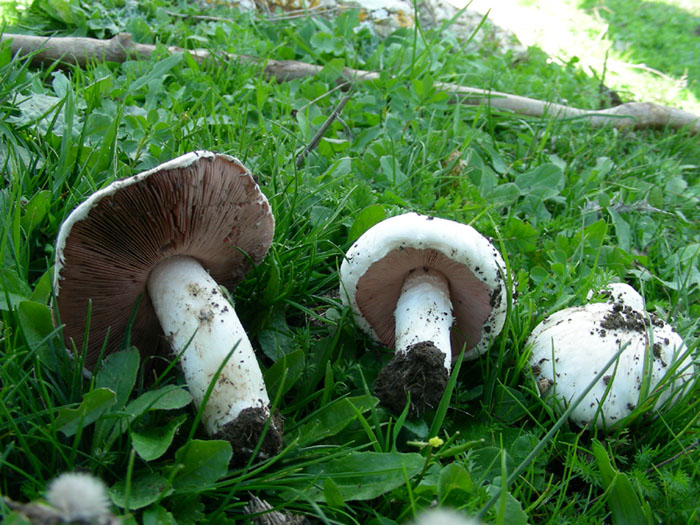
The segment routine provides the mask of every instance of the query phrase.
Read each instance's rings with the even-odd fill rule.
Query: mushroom
[[[281,446],[282,421],[277,413],[270,419],[270,402],[255,354],[234,309],[221,292],[219,285],[230,287],[242,279],[251,266],[263,260],[273,237],[274,221],[267,199],[261,192],[254,176],[236,158],[199,150],[177,158],[141,174],[115,182],[93,194],[67,217],[60,230],[57,241],[54,283],[58,313],[67,347],[78,353],[85,344],[85,367],[95,369],[104,344],[104,355],[120,350],[127,334],[143,356],[155,354],[164,341],[178,359],[197,408],[201,405],[215,375],[226,359],[203,410],[202,422],[210,435],[230,440],[243,454],[251,452],[269,419],[269,427],[259,453],[274,454]]]
[[[452,359],[465,348],[465,359],[474,359],[486,351],[490,342],[502,330],[507,308],[504,261],[492,243],[473,228],[453,221],[413,213],[409,213],[384,220],[370,228],[351,246],[340,266],[341,298],[346,306],[350,306],[359,327],[384,345],[395,348],[396,356],[380,371],[374,390],[384,405],[396,412],[403,410],[410,392],[410,415],[415,417],[437,406],[446,385]]]
[[[645,306],[642,297],[629,285],[617,283],[606,287],[602,293],[608,296],[608,302],[566,308],[551,315],[535,327],[526,343],[533,348],[529,361],[541,395],[561,398],[566,406],[578,397],[600,374],[604,374],[568,417],[576,424],[582,427],[593,423],[599,428],[610,427],[630,414],[655,391],[662,381],[666,381],[654,404],[655,409],[670,405],[676,401],[693,376],[694,370],[691,358],[681,338],[672,327],[657,316],[638,308]],[[604,365],[624,346],[619,358],[607,371],[601,372]]]
[[[631,286],[625,283],[616,282],[606,284],[600,291],[601,295],[607,298],[607,302],[612,303],[621,303],[634,309],[641,311],[646,311],[645,301],[638,291]],[[587,300],[591,300],[594,295],[593,289],[587,294]]]

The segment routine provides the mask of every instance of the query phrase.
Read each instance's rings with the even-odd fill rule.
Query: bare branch
[[[297,156],[296,163],[297,168],[301,167],[307,154],[318,145],[318,144],[328,128],[335,119],[338,118],[341,111],[350,98],[350,95],[346,95],[338,104],[323,124],[319,128],[302,152]]]
[[[633,102],[602,110],[586,110],[555,103],[499,92],[449,83],[437,83],[435,88],[452,94],[459,102],[470,105],[487,105],[492,108],[530,117],[548,117],[560,120],[583,120],[595,127],[638,128],[648,128],[669,127],[677,129],[686,127],[695,133],[700,133],[700,116],[681,110],[651,103]],[[108,40],[74,37],[41,37],[11,34],[5,34],[0,37],[1,41],[10,40],[13,54],[32,55],[33,63],[61,63],[84,66],[90,61],[101,60],[121,62],[129,58],[144,58],[150,56],[157,47],[151,45],[134,43],[129,34],[122,33]],[[187,50],[173,46],[167,48],[172,53],[185,51],[201,62],[213,57],[261,64],[266,74],[280,82],[317,75],[322,70],[322,66],[291,60],[261,60],[252,56],[223,53],[213,54],[203,49]],[[348,82],[353,83],[379,79],[379,72],[344,68],[338,83]]]

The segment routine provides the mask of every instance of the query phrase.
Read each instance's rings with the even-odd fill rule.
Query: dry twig
[[[602,110],[587,110],[510,94],[449,83],[439,82],[434,85],[437,89],[450,93],[462,103],[470,105],[487,105],[492,108],[530,117],[548,117],[561,120],[583,120],[595,127],[638,128],[669,127],[678,129],[687,128],[696,133],[700,133],[700,116],[685,111],[651,103],[632,102]],[[2,34],[1,41],[10,40],[13,54],[31,55],[34,63],[52,63],[56,62],[84,66],[90,61],[101,60],[121,62],[129,58],[146,58],[156,50],[155,46],[133,42],[129,34],[122,33],[108,40],[74,37],[41,37],[11,34]],[[224,53],[213,54],[204,49],[186,50],[171,45],[168,49],[171,53],[188,52],[195,59],[201,62],[213,57],[262,64],[266,74],[280,82],[317,75],[324,67],[298,61],[268,59],[261,61],[255,57]],[[379,72],[343,68],[339,82],[358,82],[379,79]]]
[[[307,154],[316,147],[328,128],[335,119],[338,118],[341,111],[350,98],[350,95],[346,95],[338,104],[317,131],[302,152],[297,156],[296,163],[297,168],[301,167]]]

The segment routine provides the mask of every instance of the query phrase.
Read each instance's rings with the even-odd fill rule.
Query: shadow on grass
[[[687,89],[700,99],[700,17],[684,9],[661,2],[630,0],[580,0],[579,9],[595,10],[599,16],[608,22],[609,26],[608,38],[614,42],[615,49],[630,62],[644,65],[677,80],[687,77]]]

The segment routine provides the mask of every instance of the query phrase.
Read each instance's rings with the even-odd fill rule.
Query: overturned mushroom
[[[234,157],[201,151],[179,157],[142,174],[116,182],[97,192],[73,211],[63,224],[57,240],[55,278],[56,299],[66,345],[79,351],[86,341],[85,366],[94,369],[104,343],[107,355],[121,348],[134,309],[139,305],[131,329],[131,340],[144,356],[153,354],[164,340],[178,358],[196,405],[200,406],[219,367],[227,358],[203,410],[202,420],[209,434],[231,440],[244,455],[254,448],[269,418],[270,422],[260,454],[274,454],[281,445],[281,421],[278,415],[270,419],[270,402],[253,349],[233,308],[219,290],[219,285],[233,286],[266,254],[274,232],[274,217],[252,174]]]
[[[675,402],[695,372],[692,361],[682,340],[672,327],[655,315],[636,308],[645,304],[641,296],[629,285],[617,283],[602,290],[609,300],[604,303],[591,303],[584,306],[566,308],[551,315],[535,327],[527,342],[532,348],[530,361],[540,392],[543,396],[555,395],[567,404],[579,397],[586,387],[600,375],[601,370],[614,354],[624,347],[617,361],[610,367],[569,416],[572,421],[582,427],[592,423],[601,428],[611,426],[631,413],[650,394],[665,379],[672,383],[664,386],[655,403],[654,408]]]
[[[608,303],[620,303],[624,305],[640,311],[645,311],[646,307],[644,299],[638,291],[626,283],[615,282],[606,284],[599,293],[606,298]],[[593,290],[589,291],[587,299],[590,300],[594,296]]]
[[[446,385],[453,356],[465,349],[465,358],[473,359],[486,351],[491,340],[499,333],[504,325],[507,306],[504,262],[500,254],[490,241],[469,226],[452,221],[411,213],[383,220],[364,233],[349,249],[340,267],[341,297],[345,304],[350,306],[359,327],[385,345],[395,348],[396,355],[380,373],[375,386],[375,391],[385,406],[397,413],[404,409],[409,393],[411,398],[410,414],[415,417],[437,406]]]

